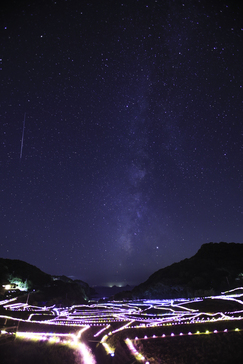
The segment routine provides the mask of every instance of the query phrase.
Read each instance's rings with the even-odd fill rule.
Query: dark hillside
[[[1,288],[0,295],[3,298],[7,298],[19,296],[18,300],[23,301],[27,301],[27,295],[29,304],[42,305],[61,304],[70,305],[77,303],[84,303],[88,298],[92,291],[87,283],[78,280],[74,281],[68,277],[62,276],[52,276],[43,272],[39,268],[20,260],[13,260],[0,258],[0,284]],[[17,285],[16,287],[6,291],[3,289],[3,285],[9,284],[9,283]],[[19,282],[25,284],[26,290],[21,292],[18,287]]]
[[[23,281],[28,280],[28,285],[33,286],[37,288],[50,283],[52,279],[51,275],[45,273],[35,266],[20,260],[4,259],[0,257],[0,284],[4,280],[8,280],[11,278],[18,277]]]
[[[134,288],[132,292],[133,297],[161,298],[186,297],[215,294],[220,293],[221,291],[236,287],[243,284],[242,275],[243,277],[243,244],[229,243],[220,242],[222,243],[214,243],[204,244],[194,256],[190,258],[161,269],[151,275],[147,281]]]

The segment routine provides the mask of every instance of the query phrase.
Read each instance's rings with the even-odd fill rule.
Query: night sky
[[[0,93],[0,172],[1,176],[0,201],[0,257],[23,260],[50,274],[63,275],[82,280],[90,284],[139,284],[160,268],[194,255],[203,243],[220,241],[242,243],[243,228],[243,10],[233,1],[162,1],[108,0],[96,1],[50,0],[34,1],[10,0],[1,6],[0,27],[1,88]]]

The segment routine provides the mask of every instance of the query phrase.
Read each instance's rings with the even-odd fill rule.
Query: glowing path
[[[79,331],[77,335],[73,334],[45,333],[20,332],[17,332],[16,335],[17,338],[25,339],[29,339],[37,341],[37,340],[42,341],[47,341],[52,344],[61,344],[66,345],[72,349],[79,351],[80,354],[82,359],[82,363],[85,364],[96,364],[96,362],[90,350],[84,343],[78,341],[81,337],[81,334],[89,327],[86,327]]]
[[[102,344],[108,355],[115,356],[115,348],[110,345],[111,337],[117,333],[126,330],[127,339],[124,339],[129,349],[136,359],[142,362],[149,363],[146,359],[136,348],[136,337],[135,339],[128,335],[130,329],[143,329],[161,328],[163,332],[163,327],[167,328],[166,335],[162,333],[161,338],[170,336],[185,335],[214,334],[218,333],[217,328],[210,332],[195,332],[191,331],[176,333],[173,332],[173,326],[204,323],[233,322],[242,324],[243,316],[243,288],[239,288],[225,292],[218,296],[206,297],[207,300],[213,300],[234,302],[238,307],[237,311],[209,313],[192,307],[200,307],[204,300],[203,298],[187,299],[153,300],[133,301],[124,303],[115,301],[99,304],[100,303],[81,305],[76,305],[64,308],[31,306],[25,303],[16,303],[14,299],[1,301],[0,305],[6,310],[6,314],[0,316],[0,319],[11,320],[19,323],[24,322],[30,324],[40,324],[45,328],[45,332],[39,333],[17,332],[17,337],[26,338],[30,339],[34,337],[40,340],[46,340],[53,342],[65,343],[80,351],[84,363],[95,363],[94,358],[89,351],[87,346],[80,342],[81,333],[85,331],[91,341],[90,336],[98,342]],[[77,326],[78,334],[52,334],[48,333],[48,325],[54,327],[72,327],[73,332]],[[148,338],[159,338],[155,335],[147,335],[138,340],[145,340]],[[25,319],[18,317],[18,312],[25,311]],[[6,335],[8,331],[7,325],[1,333]],[[11,311],[15,311],[14,317],[11,317]],[[169,335],[168,334],[168,329],[172,328]],[[227,325],[225,329],[227,333]],[[234,330],[241,330],[237,328]]]

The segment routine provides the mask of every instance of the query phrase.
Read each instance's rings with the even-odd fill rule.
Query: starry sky
[[[48,0],[36,1],[10,0],[1,5],[0,20],[0,74],[1,78],[0,103],[0,184],[0,257],[23,260],[50,274],[64,275],[85,281],[91,285],[139,284],[160,268],[194,255],[203,243],[223,241],[242,243],[243,229],[243,120],[243,10],[233,1],[172,1],[148,0],[102,1]]]

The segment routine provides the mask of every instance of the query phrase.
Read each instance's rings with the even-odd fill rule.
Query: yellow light
[[[102,344],[104,347],[107,354],[114,354],[114,352],[115,350],[110,347],[107,343],[102,343]]]
[[[10,290],[11,289],[11,285],[8,284],[3,287],[7,290]]]

